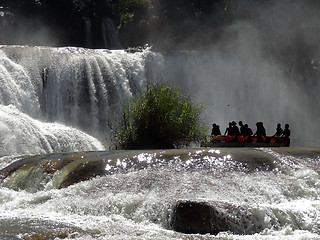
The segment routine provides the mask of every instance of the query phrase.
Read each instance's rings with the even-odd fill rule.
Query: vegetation
[[[231,13],[238,7],[237,1],[223,0],[112,0],[9,0],[0,0],[0,6],[8,10],[12,13],[30,17],[34,19],[40,20],[60,37],[62,38],[60,45],[85,46],[85,40],[84,19],[92,19],[92,34],[98,39],[93,43],[93,47],[102,47],[103,43],[101,32],[101,19],[107,17],[112,19],[117,27],[121,42],[124,47],[131,47],[142,46],[147,43],[164,47],[178,43],[183,43],[186,38],[192,36],[193,40],[190,45],[209,34],[205,26],[209,26],[212,28],[218,28],[227,22],[232,21]]]
[[[103,47],[103,42],[101,34],[101,20],[106,17],[112,19],[117,27],[121,42],[124,47],[131,47],[142,46],[147,43],[156,47],[168,49],[178,46],[181,48],[205,47],[221,37],[221,31],[228,24],[236,20],[241,20],[256,16],[262,9],[266,9],[277,1],[261,0],[247,0],[245,1],[235,0],[119,0],[0,0],[0,9],[9,9],[11,13],[28,16],[34,19],[40,20],[62,39],[60,45],[86,46],[84,24],[84,19],[91,19],[92,23],[92,34],[98,39],[93,42],[93,47]],[[299,0],[301,6],[309,4],[316,8],[320,8],[320,4],[318,0]],[[291,1],[282,1],[282,3],[289,6]],[[256,22],[260,18],[254,18]]]
[[[161,84],[151,83],[148,87],[147,91],[128,103],[123,105],[121,120],[116,137],[116,145],[118,149],[135,149],[176,148],[184,146],[188,146],[191,142],[200,142],[206,135],[206,130],[200,118],[202,108],[194,103],[175,88],[165,84]]]

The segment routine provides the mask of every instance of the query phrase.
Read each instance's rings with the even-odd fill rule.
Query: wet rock
[[[201,202],[185,200],[179,200],[174,207],[170,225],[171,225],[172,229],[176,231],[188,234],[211,234],[215,235],[226,230],[236,234],[253,234],[261,231],[263,228],[259,219],[259,214],[256,209],[246,208],[248,207],[238,206],[223,202]]]
[[[228,223],[225,216],[224,216],[213,206],[208,203],[204,202],[180,201],[178,201],[175,206],[173,219],[172,226],[175,231],[181,232],[189,234],[196,233],[204,234],[208,233],[213,234],[217,234],[222,231],[227,231],[229,228]]]
[[[34,191],[43,189],[50,180],[54,188],[64,188],[76,183],[90,179],[94,177],[103,175],[107,172],[105,170],[106,164],[104,158],[93,152],[78,152],[76,153],[61,153],[41,155],[21,157],[21,159],[16,161],[5,168],[0,170],[0,181],[6,179],[2,186],[4,186],[15,190],[22,189],[29,191]]]
[[[16,239],[31,240],[47,240],[56,239],[75,238],[76,236],[80,236],[86,233],[80,228],[76,227],[65,224],[54,222],[42,220],[37,220],[18,218],[12,219],[0,219],[0,240],[8,239],[12,240]]]
[[[70,171],[60,184],[55,187],[60,188],[64,188],[79,182],[82,181],[88,180],[94,177],[103,175],[106,173],[105,168],[106,163],[102,160],[98,160],[94,161],[87,161],[79,164],[71,171]]]

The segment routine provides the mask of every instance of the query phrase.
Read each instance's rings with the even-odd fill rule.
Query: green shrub
[[[123,105],[121,120],[116,135],[116,140],[115,144],[117,149],[137,149],[176,148],[186,146],[193,142],[199,142],[205,138],[205,128],[200,118],[202,107],[195,104],[187,97],[180,93],[176,87],[172,87],[166,84],[157,84],[151,83],[145,93],[141,93],[138,97]]]

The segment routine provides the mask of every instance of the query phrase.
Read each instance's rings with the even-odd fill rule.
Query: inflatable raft
[[[240,136],[218,135],[212,135],[210,141],[201,143],[201,147],[289,147],[290,145],[290,139],[288,138],[276,137],[269,137],[271,136],[263,137],[263,136],[259,139],[256,137],[245,136]]]

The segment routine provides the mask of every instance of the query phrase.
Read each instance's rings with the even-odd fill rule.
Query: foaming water
[[[110,141],[110,129],[122,103],[146,87],[146,81],[144,65],[146,57],[150,52],[146,51],[133,54],[129,54],[122,50],[109,51],[105,50],[93,50],[73,47],[59,48],[16,46],[0,46],[0,108],[6,123],[0,126],[9,133],[3,136],[5,142],[10,142],[12,138],[22,140],[10,147],[6,144],[0,146],[2,150],[1,155],[8,155],[13,154],[17,155],[30,153],[35,154],[66,151],[79,151],[102,150],[101,142],[108,148]],[[94,138],[98,146],[93,147],[86,143]],[[27,132],[21,137],[23,131],[13,127],[18,124]],[[53,132],[54,137],[48,136],[44,137],[45,132]],[[86,141],[80,135],[89,137]],[[32,142],[23,140],[30,137]],[[63,144],[56,139],[57,135],[61,140]],[[8,111],[10,116],[5,116]]]
[[[75,153],[65,154],[58,157],[54,155],[42,155],[36,158],[21,158],[10,161],[25,161],[20,168],[27,170],[29,161],[39,166],[47,159],[60,159],[67,164],[52,175],[43,173],[43,187],[31,191],[28,186],[24,189],[14,190],[7,183],[19,176],[14,174],[3,180],[0,189],[1,221],[8,223],[12,221],[16,223],[20,221],[36,225],[43,222],[57,230],[67,228],[73,231],[72,239],[190,239],[318,239],[320,235],[320,225],[318,219],[320,213],[319,188],[320,180],[317,166],[309,164],[319,158],[319,149],[283,149],[195,149],[158,151],[100,152],[80,153],[76,158]],[[170,221],[176,201],[184,199],[194,201],[204,201],[219,207],[228,217],[231,227],[230,232],[222,232],[217,235],[188,235],[172,231]],[[56,189],[53,183],[61,174],[67,176],[66,172],[71,172],[76,175],[80,165],[99,161],[103,162],[104,174],[70,185],[66,188]],[[27,231],[30,225],[26,224],[20,234]],[[295,156],[299,150],[303,157]]]
[[[253,70],[254,62],[261,62],[261,55],[256,53],[257,61],[235,57],[233,52],[222,52],[218,50],[160,53],[152,51],[148,48],[134,52],[119,50],[88,49],[72,47],[57,48],[43,47],[13,46],[0,46],[0,109],[5,109],[9,106],[13,106],[22,114],[16,114],[18,119],[12,118],[10,125],[14,126],[17,121],[32,121],[26,125],[32,125],[33,119],[43,123],[51,123],[54,129],[57,123],[77,129],[97,139],[104,144],[106,148],[110,147],[112,135],[122,103],[135,96],[146,89],[148,82],[164,81],[178,86],[204,106],[204,120],[210,127],[213,122],[219,123],[222,132],[228,121],[240,119],[247,123],[252,127],[256,121],[264,121],[268,134],[272,135],[277,123],[289,123],[292,129],[292,146],[317,145],[317,141],[314,136],[319,135],[310,126],[315,126],[317,117],[298,118],[303,108],[306,116],[316,116],[317,112],[309,109],[310,103],[309,93],[317,92],[317,86],[311,86],[307,88],[296,88],[294,84],[288,84],[296,80],[287,78],[280,68],[271,63],[265,61]],[[31,144],[23,146],[25,153],[45,153],[63,151],[63,149],[44,146],[41,150]],[[3,154],[23,154],[23,150],[18,152],[16,147],[11,148],[6,145]],[[74,142],[75,148],[69,147],[65,150],[78,151],[78,142],[76,133],[74,138],[69,138],[67,142]],[[43,141],[42,133],[36,131],[32,138],[38,137],[38,142]],[[81,148],[82,152],[93,150],[85,144]],[[12,137],[18,139],[20,135],[20,131],[12,132]],[[55,140],[51,141],[47,139],[51,145],[56,145]],[[224,94],[229,92],[234,92],[237,94]],[[300,126],[306,126],[303,130]],[[238,94],[243,92],[247,94]]]
[[[205,52],[179,52],[163,54],[153,52],[148,49],[133,53],[120,50],[113,51],[76,48],[58,48],[15,46],[1,46],[0,57],[0,139],[1,157],[0,210],[0,237],[11,239],[20,238],[33,233],[48,234],[61,231],[68,234],[70,239],[277,239],[319,239],[319,149],[298,148],[272,149],[199,149],[136,151],[115,151],[101,152],[104,148],[101,142],[109,146],[113,121],[122,103],[146,89],[148,81],[167,81],[180,86],[211,108],[205,113],[205,121],[220,123],[221,127],[229,120],[240,118],[251,125],[260,120],[267,121],[266,128],[271,131],[278,121],[293,121],[293,143],[296,139],[313,141],[310,129],[300,130],[299,125],[313,126],[317,117],[297,119],[303,109],[308,116],[309,92],[292,86],[281,70],[271,63],[265,62],[252,71],[252,60],[234,58],[234,54],[217,51]],[[230,230],[216,235],[188,235],[172,231],[171,224],[175,205],[178,200],[205,201],[221,210],[229,222]],[[247,92],[248,94],[225,94],[229,92]],[[266,89],[261,94],[257,89]],[[279,83],[275,89],[275,82]]]
[[[11,105],[7,106],[0,106],[0,129],[1,133],[0,140],[0,155],[9,155],[14,154],[19,155],[36,153],[41,154],[57,152],[80,151],[84,149],[91,150],[101,150],[105,148],[103,146],[98,140],[87,134],[71,127],[56,123],[45,123],[31,118],[27,115],[19,111],[16,107]]]

